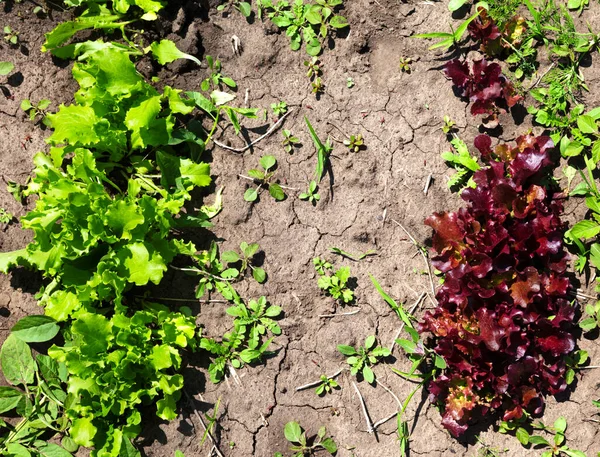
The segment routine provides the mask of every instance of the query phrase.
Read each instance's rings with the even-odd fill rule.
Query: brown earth
[[[451,172],[439,155],[449,147],[441,129],[443,115],[449,115],[459,126],[459,134],[469,145],[479,130],[465,103],[454,95],[440,68],[449,56],[427,50],[428,42],[408,38],[415,33],[447,30],[450,19],[445,3],[389,0],[347,0],[344,12],[350,23],[350,32],[331,41],[322,56],[326,92],[317,100],[311,93],[304,65],[305,53],[290,51],[287,37],[260,20],[249,24],[238,12],[224,16],[212,8],[208,14],[196,2],[173,2],[165,19],[158,22],[152,32],[175,40],[181,49],[197,56],[211,55],[222,59],[224,73],[239,83],[238,102],[242,104],[247,89],[249,106],[268,109],[270,103],[285,100],[293,111],[283,125],[301,139],[303,146],[290,155],[281,148],[279,131],[243,155],[216,147],[212,151],[212,171],[218,187],[224,186],[224,210],[215,220],[214,233],[224,250],[236,248],[241,241],[260,243],[269,280],[262,287],[249,279],[240,286],[242,297],[253,298],[263,295],[284,309],[283,334],[273,341],[278,352],[263,366],[238,370],[239,379],[212,385],[204,369],[191,364],[186,370],[187,389],[197,400],[193,406],[183,398],[180,418],[168,424],[150,419],[140,441],[146,456],[172,456],[177,448],[189,457],[209,455],[210,442],[200,445],[202,431],[193,410],[210,412],[218,398],[222,401],[215,433],[225,456],[271,456],[277,451],[288,454],[282,427],[295,419],[313,435],[324,424],[339,446],[338,456],[376,457],[398,455],[395,418],[379,428],[377,435],[369,434],[348,371],[338,378],[342,389],[320,398],[311,390],[295,392],[295,388],[345,367],[345,359],[336,349],[336,344],[358,344],[373,333],[386,347],[391,344],[401,323],[371,285],[368,275],[373,274],[390,295],[411,307],[422,293],[432,291],[422,258],[399,223],[420,243],[426,244],[431,233],[422,220],[434,211],[458,209],[462,201],[445,186]],[[31,160],[36,151],[45,150],[47,133],[31,122],[19,108],[21,99],[52,99],[51,110],[71,101],[77,86],[70,74],[71,65],[40,52],[44,34],[68,13],[41,19],[31,13],[32,3],[3,3],[0,26],[9,25],[20,33],[20,46],[0,45],[0,60],[11,60],[16,67],[0,94],[0,173],[4,179],[24,183],[33,168]],[[316,165],[316,154],[302,116],[308,116],[321,138],[362,133],[368,148],[355,154],[336,143],[330,172],[321,185],[321,200],[315,207],[296,198],[298,192],[291,190],[286,200],[278,203],[265,194],[253,205],[242,200],[248,182],[237,176],[256,166],[261,155],[274,154],[279,160],[278,176],[284,185],[304,191]],[[523,448],[514,437],[501,435],[485,424],[458,442],[442,428],[438,411],[418,392],[407,412],[412,433],[411,456],[475,456],[486,444],[508,456],[538,456],[542,451]],[[550,424],[561,414],[568,419],[568,444],[590,455],[600,451],[600,437],[591,400],[600,397],[593,369],[579,374],[576,388],[567,400],[549,399],[543,420]],[[19,271],[0,278],[1,336],[23,315],[40,312],[33,295],[43,282],[33,274]],[[323,255],[340,266],[349,265],[357,283],[355,308],[341,308],[320,292],[311,259]],[[209,70],[177,61],[158,73],[164,82],[181,89],[196,90]],[[396,399],[381,386],[373,387],[363,381],[358,384],[374,422],[397,411]],[[202,304],[199,320],[209,336],[222,335],[232,324],[222,303]],[[155,292],[159,298],[193,298],[193,284],[171,274]],[[15,223],[0,226],[0,252],[23,247],[31,237]],[[374,370],[379,380],[403,401],[413,387],[381,363]],[[504,130],[498,137],[507,142],[532,128],[529,115],[518,125],[509,113],[501,118]],[[590,90],[587,98],[590,108],[600,102],[600,73],[592,65],[584,71]],[[21,206],[0,185],[0,205],[19,218],[34,202]],[[328,253],[330,246],[357,253],[373,249],[378,253],[357,263]],[[590,352],[593,366],[599,363],[600,351],[597,341],[582,339],[579,346]],[[249,124],[248,138],[258,137],[274,119]],[[217,138],[234,146],[244,145],[228,127]],[[583,18],[598,26],[600,7],[594,3]],[[577,202],[568,202],[567,211],[571,221],[585,211]],[[401,72],[398,66],[400,56],[413,58],[411,74]],[[245,51],[239,57],[231,49],[231,35],[238,35]],[[394,366],[405,370],[410,364],[396,347]],[[137,67],[146,75],[153,71],[148,61],[143,59]],[[359,313],[328,318],[319,315],[355,311]],[[423,190],[429,176],[434,178],[426,196]],[[352,89],[345,86],[348,76],[356,82]],[[432,307],[432,300],[425,300],[424,307]]]

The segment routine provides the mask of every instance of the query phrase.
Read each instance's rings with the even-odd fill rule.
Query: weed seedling
[[[315,181],[319,184],[323,178],[330,155],[333,150],[333,145],[328,137],[324,145],[317,135],[314,129],[306,116],[305,117],[305,121],[309,130],[312,139],[315,146],[317,150],[317,165],[315,173]]]
[[[286,424],[284,430],[285,437],[292,445],[289,450],[294,452],[293,457],[303,457],[316,455],[316,452],[323,450],[327,451],[330,455],[334,455],[337,451],[337,445],[331,437],[326,437],[327,432],[324,426],[319,429],[316,437],[311,438],[307,438],[305,431],[297,422],[293,421]],[[273,457],[283,457],[283,454],[276,452]]]
[[[350,277],[350,267],[342,267],[333,272],[333,265],[330,263],[318,257],[313,259],[313,263],[318,274],[319,274],[318,285],[324,291],[335,299],[340,301],[344,304],[350,304],[354,299],[354,292],[348,285],[348,281]]]
[[[410,65],[412,64],[412,59],[407,57],[400,57],[399,62],[399,68],[400,68],[402,72],[410,74],[411,73],[411,69]]]
[[[313,59],[304,61],[304,66],[306,66],[308,70],[306,74],[308,78],[313,79],[318,77],[322,75],[321,65],[320,62],[317,57],[313,57],[311,58]]]
[[[363,138],[362,134],[357,134],[359,135],[351,135],[348,139],[343,141],[343,144],[347,147],[348,147],[351,152],[358,152],[365,147]]]
[[[456,125],[455,123],[449,116],[445,115],[443,120],[444,122],[442,129],[443,133],[447,135],[454,133],[457,129],[456,130]]]
[[[286,196],[283,190],[279,184],[270,181],[274,178],[277,161],[275,157],[267,154],[260,159],[260,164],[263,169],[264,170],[254,169],[247,171],[250,177],[259,187],[247,189],[244,195],[244,200],[251,202],[256,201],[259,195],[264,188],[268,188],[270,194],[275,200],[279,201],[284,200]]]
[[[282,146],[287,153],[292,154],[295,147],[301,145],[299,138],[295,137],[290,130],[283,129],[282,134],[284,138],[282,142]]]
[[[451,29],[451,32],[436,32],[413,35],[414,38],[429,39],[439,39],[441,40],[429,47],[430,50],[438,48],[443,48],[447,50],[459,43],[467,30],[468,26],[479,14],[479,9],[476,13],[467,19],[455,30]]]
[[[597,328],[600,328],[600,300],[594,304],[590,304],[586,305],[585,310],[587,317],[579,322],[580,328],[585,332],[589,332]]]
[[[311,92],[316,95],[322,94],[324,91],[325,85],[322,79],[323,78],[318,77],[313,81],[311,83]]]
[[[318,396],[322,396],[326,394],[326,393],[330,393],[333,389],[339,389],[340,387],[338,383],[332,378],[330,378],[325,375],[321,375],[320,378],[321,383],[316,387],[315,392]]]
[[[387,348],[379,346],[376,347],[376,337],[373,335],[366,337],[364,346],[359,346],[357,350],[354,347],[346,345],[338,345],[337,348],[339,352],[348,357],[347,362],[351,368],[351,374],[356,376],[360,372],[365,380],[369,383],[373,383],[376,378],[370,366],[376,365],[381,359],[391,355],[391,351]]]
[[[14,216],[5,209],[1,207],[0,208],[0,223],[5,224],[9,224],[14,218]]]
[[[14,30],[9,26],[5,26],[3,30],[4,32],[4,40],[12,45],[17,45],[19,38],[18,39],[19,32],[18,32]]]
[[[217,6],[217,11],[225,12],[229,12],[233,8],[237,9],[244,17],[248,18],[252,12],[251,5],[249,2],[236,0],[228,0],[227,2]]]
[[[279,117],[286,113],[288,111],[288,107],[287,103],[283,101],[280,101],[276,103],[273,103],[270,105],[273,112],[275,116]]]
[[[346,81],[346,84],[348,88],[351,88],[355,86],[355,83],[353,79],[354,78],[348,77]]]
[[[305,193],[301,193],[298,197],[302,200],[306,200],[313,204],[313,207],[320,199],[320,194],[316,191],[318,191],[318,186],[316,181],[312,180],[309,184],[307,191]]]
[[[236,89],[237,85],[234,80],[221,74],[221,62],[217,59],[215,59],[211,56],[207,55],[206,58],[209,68],[211,72],[210,76],[202,81],[201,85],[201,89],[206,92],[212,87],[214,89],[220,89],[223,83],[231,89]]]
[[[450,167],[454,168],[457,172],[447,181],[448,188],[454,191],[461,191],[465,188],[475,188],[475,183],[473,179],[473,174],[481,168],[477,161],[476,157],[471,155],[466,145],[459,137],[455,135],[450,142],[456,152],[445,152],[440,155]]]
[[[329,248],[332,253],[340,255],[354,261],[359,261],[369,256],[377,254],[375,250],[370,250],[360,254],[355,255],[342,250],[336,247],[333,247]]]
[[[255,280],[259,283],[264,283],[266,279],[266,274],[263,268],[259,267],[253,265],[254,257],[260,248],[258,243],[249,244],[243,241],[240,245],[241,254],[238,254],[235,250],[227,251],[222,253],[222,260],[228,263],[229,265],[234,264],[240,264],[239,268],[232,268],[235,277],[239,277],[240,275],[244,275],[248,268],[252,269],[252,274]]]
[[[46,117],[46,111],[50,105],[51,101],[47,99],[42,99],[36,104],[31,103],[30,99],[23,99],[20,105],[21,109],[29,115],[30,121],[35,122],[39,119],[43,124],[49,127],[50,123]]]

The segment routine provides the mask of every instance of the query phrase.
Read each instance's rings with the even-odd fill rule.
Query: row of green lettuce
[[[255,118],[258,110],[229,106],[236,96],[214,88],[211,93],[185,92],[165,85],[160,91],[137,71],[133,60],[148,53],[162,65],[180,58],[196,59],[178,50],[175,44],[165,39],[144,48],[129,39],[129,24],[153,20],[166,3],[149,0],[120,0],[108,3],[66,1],[67,5],[85,8],[77,19],[60,24],[48,34],[44,48],[63,58],[77,58],[71,73],[79,86],[73,103],[46,117],[53,131],[47,140],[50,150],[35,154],[33,175],[19,197],[34,197],[35,205],[21,220],[22,228],[33,232],[33,239],[24,249],[0,254],[0,271],[5,274],[18,267],[40,272],[44,285],[36,296],[45,315],[24,317],[13,328],[0,353],[0,360],[5,378],[12,386],[0,387],[0,413],[16,413],[19,421],[0,422],[0,455],[68,457],[81,446],[90,447],[92,457],[140,455],[132,443],[142,430],[142,411],[154,411],[161,420],[176,419],[184,385],[181,369],[189,353],[201,349],[210,357],[209,377],[217,383],[231,370],[260,361],[267,352],[273,336],[282,332],[274,320],[282,311],[262,297],[246,304],[233,288],[235,278],[221,261],[217,244],[209,242],[210,220],[221,210],[221,192],[216,192],[213,205],[202,205],[200,200],[212,183],[209,164],[201,160],[220,119],[229,119],[239,130],[239,116]],[[232,330],[219,339],[203,337],[192,310],[183,306],[175,310],[148,298],[143,286],[162,284],[169,267],[198,276],[197,298],[217,291],[234,305],[227,312],[233,317]],[[97,40],[63,45],[78,31],[87,28],[120,30],[126,44]],[[190,231],[204,240],[201,247],[185,239]],[[56,433],[62,438],[60,444],[51,439]]]

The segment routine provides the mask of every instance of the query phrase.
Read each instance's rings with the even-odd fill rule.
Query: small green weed
[[[244,275],[248,268],[252,269],[252,274],[255,280],[259,283],[264,283],[266,280],[266,274],[263,268],[253,265],[255,255],[256,255],[260,248],[259,243],[253,243],[249,244],[243,241],[240,245],[241,254],[233,250],[224,252],[221,259],[229,264],[238,264],[240,268],[233,268],[233,274],[237,277],[241,275]]]
[[[251,5],[249,2],[237,0],[228,0],[222,4],[217,6],[217,11],[228,12],[233,8],[239,11],[243,16],[247,18],[251,15],[252,11]]]
[[[309,201],[314,206],[321,198],[318,192],[318,186],[315,180],[309,182],[307,191],[305,193],[301,193],[299,196],[300,199]]]
[[[247,172],[253,181],[258,184],[258,187],[249,187],[244,194],[244,200],[251,202],[255,202],[264,188],[268,188],[269,194],[277,201],[284,200],[286,196],[279,183],[271,182],[274,178],[277,161],[275,157],[271,155],[267,155],[260,158],[260,165],[264,170],[252,169]]]
[[[435,32],[413,35],[413,38],[428,39],[439,39],[439,41],[428,48],[430,49],[443,48],[447,50],[454,46],[458,45],[467,30],[469,24],[479,15],[479,11],[478,11],[463,22],[457,29],[450,32]]]
[[[298,137],[294,136],[290,130],[283,129],[282,133],[283,137],[282,145],[284,149],[287,153],[292,154],[295,147],[300,147],[301,143]]]
[[[11,73],[14,69],[14,64],[10,62],[4,61],[0,61],[0,76],[5,76]]]
[[[33,104],[29,99],[25,99],[21,101],[20,107],[24,112],[28,113],[30,121],[34,122],[39,119],[43,124],[49,127],[52,126],[46,116],[47,110],[51,103],[51,101],[47,99],[40,100],[37,104]]]
[[[454,191],[461,191],[465,188],[475,188],[475,183],[473,180],[473,174],[481,168],[476,158],[470,154],[466,145],[458,136],[454,135],[450,142],[456,152],[445,152],[440,155],[447,163],[451,167],[456,169],[456,173],[449,179],[447,184],[450,189]]]
[[[317,164],[315,172],[315,181],[319,184],[324,176],[331,152],[333,151],[333,145],[328,137],[325,143],[320,140],[313,127],[305,115],[305,121],[309,130],[310,135],[317,150]]]
[[[356,350],[354,347],[346,345],[338,345],[337,348],[339,352],[348,357],[347,362],[351,368],[351,374],[356,376],[359,372],[367,382],[372,384],[375,380],[375,375],[370,367],[376,364],[382,359],[391,355],[391,351],[387,348],[376,345],[376,337],[372,335],[366,338],[363,346],[359,346]]]
[[[411,69],[412,59],[407,57],[400,57],[399,62],[399,67],[402,72],[410,74],[412,70]]]
[[[222,66],[220,60],[216,59],[209,55],[207,55],[206,58],[210,72],[211,72],[210,76],[202,81],[201,85],[201,89],[206,92],[212,87],[214,89],[221,89],[223,84],[227,86],[232,89],[236,89],[237,85],[234,80],[221,74]]]
[[[276,103],[272,103],[270,106],[273,112],[276,117],[280,117],[288,111],[288,106],[286,102],[284,101],[280,101]]]
[[[9,26],[5,26],[3,30],[4,34],[4,40],[14,46],[18,44],[19,38],[19,32],[18,32],[14,30]]]
[[[333,265],[329,262],[317,257],[312,260],[316,270],[319,275],[318,284],[319,287],[335,299],[340,301],[344,304],[348,304],[354,302],[354,291],[347,285],[351,275],[349,267],[341,267],[333,272]]]
[[[328,393],[332,392],[332,390],[341,388],[334,378],[330,378],[325,375],[321,375],[320,378],[321,383],[316,387],[315,392],[318,396],[322,396]]]
[[[285,437],[292,445],[289,450],[293,452],[293,457],[303,457],[316,455],[317,451],[324,450],[333,456],[337,451],[337,446],[334,440],[330,437],[326,437],[327,433],[325,426],[320,428],[315,438],[308,438],[304,429],[296,421],[291,421],[286,424],[284,430]],[[283,457],[282,453],[276,452],[273,457]]]
[[[351,152],[358,152],[362,149],[365,148],[364,141],[362,134],[357,134],[359,135],[351,135],[348,139],[343,141],[343,144],[347,147],[348,147]]]
[[[5,224],[7,224],[11,222],[14,218],[15,217],[4,208],[0,207],[0,223]]]

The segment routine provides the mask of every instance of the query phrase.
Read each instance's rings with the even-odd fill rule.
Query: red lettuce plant
[[[562,206],[549,190],[536,184],[550,162],[548,151],[554,146],[548,137],[520,136],[515,147],[500,145],[492,150],[489,136],[479,135],[474,142],[489,166],[475,173],[476,188],[466,188],[461,196],[469,205],[457,212],[433,214],[424,222],[434,229],[433,247],[437,254],[432,260],[434,267],[445,275],[444,282],[437,292],[438,307],[432,312],[426,312],[418,330],[432,333],[427,345],[446,360],[447,369],[428,386],[432,400],[441,405],[443,410],[442,424],[455,436],[461,435],[476,417],[492,411],[502,412],[504,420],[520,418],[525,410],[534,415],[542,414],[545,396],[558,394],[567,388],[565,356],[575,350],[573,311],[567,296],[571,286],[565,274],[568,258],[562,242],[565,225],[560,218]]]
[[[523,34],[527,27],[525,18],[518,16],[514,16],[499,27],[497,23],[490,17],[484,8],[479,7],[479,14],[468,26],[468,31],[471,38],[480,43],[480,49],[488,56],[497,56],[503,54],[512,48],[518,48],[521,44]]]
[[[471,111],[472,115],[486,115],[483,121],[484,126],[488,128],[495,128],[498,124],[498,114],[503,113],[523,98],[516,92],[511,82],[502,74],[500,66],[494,62],[490,64],[484,59],[472,62],[471,66],[467,61],[455,59],[446,63],[444,72],[462,92],[462,96],[466,97],[472,102]]]

